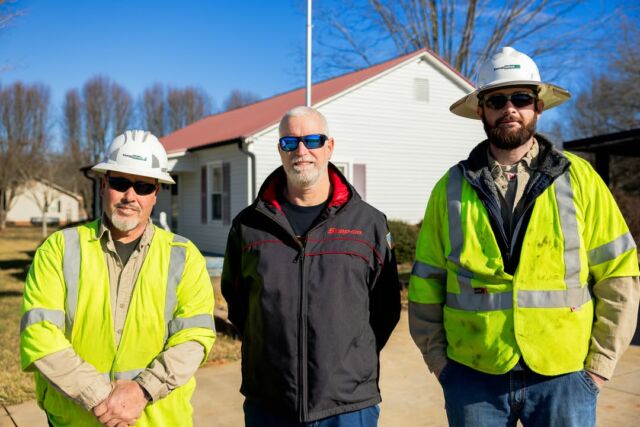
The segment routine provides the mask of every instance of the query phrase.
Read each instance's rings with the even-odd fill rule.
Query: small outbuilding
[[[41,224],[44,218],[48,224],[63,225],[84,220],[86,216],[83,211],[83,201],[82,196],[46,180],[30,180],[20,187],[7,212],[7,222],[17,225]],[[42,212],[46,206],[46,212]]]

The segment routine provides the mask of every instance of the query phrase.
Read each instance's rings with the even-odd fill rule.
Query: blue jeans
[[[289,420],[276,415],[261,407],[245,399],[243,407],[245,418],[245,427],[373,427],[377,426],[380,410],[378,405],[351,412],[341,414],[314,421],[301,423]]]
[[[526,367],[522,370],[513,370],[505,374],[497,375],[485,374],[450,360],[440,375],[439,379],[444,391],[446,412],[450,426],[472,426],[476,427],[515,426],[518,419],[525,426],[566,427],[595,427],[596,402],[599,391],[597,386],[584,370],[557,376],[545,376],[537,374]]]

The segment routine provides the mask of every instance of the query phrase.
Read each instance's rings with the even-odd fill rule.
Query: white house
[[[313,105],[327,117],[331,134],[336,142],[332,160],[345,174],[366,201],[387,214],[387,218],[416,223],[422,219],[430,191],[436,182],[449,167],[467,156],[471,149],[485,137],[481,122],[462,118],[449,112],[450,104],[473,89],[471,83],[430,51],[423,49],[374,66],[315,84],[312,91]],[[280,163],[277,147],[279,119],[291,108],[305,103],[304,87],[238,109],[204,118],[161,139],[169,154],[171,172],[177,179],[177,187],[161,193],[154,215],[165,212],[173,230],[193,240],[202,251],[223,254],[231,219],[253,201],[263,181]]]
[[[29,225],[33,223],[41,223],[43,217],[42,208],[46,201],[49,206],[48,210],[46,214],[47,222],[63,225],[85,219],[85,215],[82,211],[82,197],[53,183],[43,180],[30,180],[18,190],[16,197],[13,200],[7,214],[7,222],[19,225]]]

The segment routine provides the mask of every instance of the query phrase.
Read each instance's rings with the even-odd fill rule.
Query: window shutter
[[[353,184],[356,190],[360,195],[363,200],[366,200],[366,164],[353,164]]]
[[[230,166],[229,162],[223,162],[223,179],[222,202],[222,216],[223,224],[228,225],[231,221],[230,196]]]
[[[201,223],[206,225],[207,221],[207,167],[202,165],[201,170]]]

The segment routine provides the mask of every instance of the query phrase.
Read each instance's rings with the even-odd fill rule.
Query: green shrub
[[[391,220],[387,222],[395,245],[395,252],[398,264],[409,263],[413,263],[415,256],[416,243],[418,235],[419,229],[416,225],[409,224],[403,221],[395,220]]]

